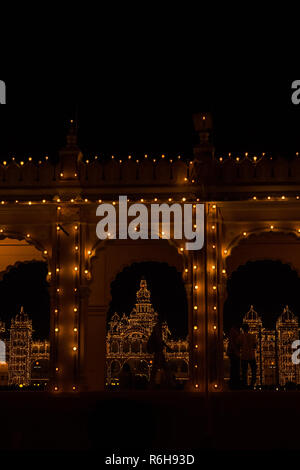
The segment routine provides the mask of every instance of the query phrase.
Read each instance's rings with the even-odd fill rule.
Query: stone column
[[[80,337],[80,301],[78,289],[80,283],[81,269],[82,269],[79,256],[76,247],[80,245],[80,209],[75,206],[62,207],[58,210],[57,225],[57,240],[55,270],[52,274],[55,278],[55,284],[57,293],[56,300],[54,307],[56,346],[56,350],[54,388],[57,391],[69,392],[78,390],[80,380],[79,375],[79,359],[81,350]]]

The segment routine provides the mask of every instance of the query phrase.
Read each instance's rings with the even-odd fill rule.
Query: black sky
[[[32,73],[11,77],[0,76],[7,84],[7,105],[0,107],[0,122],[1,130],[0,157],[9,154],[19,154],[21,159],[27,155],[39,157],[44,154],[55,154],[64,141],[67,120],[73,118],[78,113],[80,146],[89,153],[128,155],[132,154],[182,154],[188,158],[191,154],[193,139],[192,113],[199,111],[212,111],[214,119],[214,139],[217,151],[280,152],[285,155],[299,150],[300,107],[291,103],[291,82],[298,78],[282,79],[275,74],[268,77],[261,72],[254,77],[241,73],[209,76],[202,71],[187,69],[139,70],[137,62],[134,68],[128,64],[128,68],[95,70],[79,75],[70,71],[65,73]]]

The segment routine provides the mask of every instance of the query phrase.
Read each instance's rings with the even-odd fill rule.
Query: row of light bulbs
[[[137,163],[140,163],[140,159],[134,159],[132,155],[129,154],[127,158],[128,159],[118,159],[115,155],[111,155],[111,160],[115,160],[119,163],[123,163],[123,162],[128,160],[132,160]],[[96,155],[93,157],[82,160],[82,163],[88,164],[94,161],[98,161],[100,156]],[[15,157],[14,156],[10,158],[12,162],[15,162],[21,166],[25,166],[23,165],[27,163],[23,160],[17,162]],[[165,154],[161,154],[160,157],[154,158],[150,160],[155,163],[155,162],[159,160],[159,158],[163,160],[167,158]],[[177,155],[179,156],[169,159],[169,163],[173,163],[174,159],[180,160],[181,159],[181,155]],[[5,160],[1,162],[2,166],[5,167],[11,163],[9,160],[9,162]],[[150,161],[149,155],[145,153],[143,157],[145,160],[149,159]],[[32,163],[33,159],[30,155],[27,160],[27,161]],[[46,155],[44,158],[44,162],[49,160],[49,156]],[[37,164],[42,164],[43,160],[39,160]],[[189,161],[189,164],[192,165],[194,161]]]
[[[102,199],[91,200],[87,198],[82,199],[77,197],[78,198],[72,198],[68,201],[62,200],[58,198],[54,200],[48,200],[44,199],[40,201],[23,201],[17,200],[11,201],[1,200],[0,203],[3,205],[12,203],[13,204],[29,205],[50,204],[56,205],[58,203],[67,204],[71,203],[73,204],[92,203],[92,204],[105,202],[106,203],[110,203],[114,205],[118,205],[119,201],[102,200]],[[132,202],[139,202],[144,203],[149,202],[147,203],[157,202],[161,200],[171,202],[173,201],[178,203],[181,202],[187,202],[191,203],[195,201],[188,201],[186,197],[182,197],[179,201],[171,197],[161,198],[155,197],[152,199],[148,199],[142,198],[132,199]],[[56,209],[61,210],[62,206],[58,206]],[[127,202],[131,202],[131,198],[127,198]],[[198,202],[201,200],[197,197],[196,201]]]
[[[48,200],[44,199],[40,201],[30,201],[17,200],[11,201],[1,200],[0,203],[2,205],[11,204],[28,205],[51,204],[55,205],[58,204],[76,204],[89,203],[93,204],[98,203],[110,203],[117,207],[119,201],[97,199],[93,200],[86,198],[83,199],[79,197],[75,197],[77,198],[72,198],[68,201],[57,198],[54,200]],[[172,197],[168,197],[162,198],[155,197],[153,198],[139,198],[133,199],[127,198],[127,202],[133,202],[150,203],[154,202],[165,201],[179,203],[181,202],[194,203],[194,201],[189,198],[185,197],[178,199]],[[294,199],[300,200],[300,196],[273,195],[273,196],[268,195],[263,197],[252,196],[251,200],[258,201],[262,201],[266,200],[271,201],[286,201]],[[60,210],[63,208],[59,205],[56,209]],[[200,202],[200,198],[195,198],[197,202]],[[193,207],[195,208],[197,206],[193,203]],[[207,201],[203,201],[204,204]],[[185,180],[188,181],[187,177]]]

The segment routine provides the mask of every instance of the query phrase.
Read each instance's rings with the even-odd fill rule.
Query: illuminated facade
[[[2,369],[8,372],[2,375],[0,381],[0,385],[12,385],[25,386],[36,385],[47,382],[49,378],[47,375],[48,366],[50,358],[50,346],[48,341],[44,340],[33,341],[32,336],[33,331],[32,326],[32,321],[24,311],[22,306],[20,312],[11,321],[11,325],[9,331],[9,339],[5,340],[5,324],[1,322],[2,341],[0,343],[0,347],[2,344]]]
[[[107,384],[112,384],[117,383],[117,379],[120,371],[125,363],[129,364],[134,375],[137,376],[145,376],[149,381],[153,355],[147,352],[147,342],[156,323],[158,318],[158,313],[154,311],[150,298],[151,294],[147,287],[147,283],[145,279],[140,280],[140,288],[136,294],[136,304],[129,316],[124,314],[120,317],[116,312],[112,317],[110,321],[106,340],[107,356]],[[171,370],[178,379],[187,379],[188,375],[188,363],[189,359],[188,344],[188,340],[181,340],[177,341],[171,340],[171,334],[166,322],[162,324],[163,334],[163,338],[166,343],[172,350],[172,352],[165,352],[165,356]]]
[[[223,153],[216,152],[212,140],[213,131],[212,118],[208,112],[194,115],[195,141],[193,152],[183,158],[175,152],[171,155],[128,155],[125,159],[112,154],[109,159],[100,153],[82,152],[78,145],[76,124],[71,122],[66,144],[59,152],[59,159],[53,162],[44,154],[37,160],[25,154],[19,159],[8,156],[0,162],[0,210],[1,216],[0,239],[0,273],[18,262],[37,260],[46,262],[49,270],[47,278],[51,297],[50,326],[51,360],[49,390],[54,392],[101,391],[105,389],[107,359],[106,354],[107,314],[111,300],[111,284],[123,268],[134,263],[149,261],[166,263],[181,272],[186,293],[188,316],[190,390],[197,392],[222,392],[224,380],[223,357],[223,308],[227,293],[227,281],[238,268],[250,260],[279,260],[290,265],[300,273],[300,154],[297,148],[292,159],[264,153]],[[184,240],[161,238],[157,240],[146,239],[128,240],[112,239],[98,240],[95,229],[97,223],[96,210],[101,201],[113,204],[118,212],[118,195],[127,195],[130,202],[143,202],[149,211],[152,203],[192,204],[203,203],[205,207],[205,245],[198,251],[186,250]]]
[[[249,332],[256,336],[257,342],[256,356],[257,370],[257,377],[256,384],[266,386],[284,386],[290,382],[300,384],[300,379],[299,368],[292,363],[292,355],[293,351],[291,346],[293,342],[299,338],[299,327],[298,318],[291,311],[287,305],[278,319],[274,330],[264,328],[261,318],[251,305],[250,309],[243,318],[243,323],[249,324]],[[227,350],[227,339],[224,340],[224,350]],[[249,369],[249,375],[251,374]]]

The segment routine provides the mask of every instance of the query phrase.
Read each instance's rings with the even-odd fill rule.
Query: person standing
[[[230,389],[234,390],[240,388],[240,345],[239,341],[240,333],[240,329],[238,325],[234,324],[231,328],[229,334],[229,340],[227,352],[228,356],[230,360],[230,378],[229,385]]]
[[[255,354],[256,349],[257,345],[256,337],[252,334],[249,333],[249,324],[243,324],[242,328],[243,332],[240,336],[239,340],[240,344],[241,356],[242,381],[243,388],[248,388],[247,381],[248,366],[250,365],[251,371],[251,379],[250,388],[253,388],[256,382],[256,372],[257,368]]]
[[[163,338],[163,321],[159,316],[157,322],[153,329],[148,341],[147,345],[147,349],[150,354],[154,353],[153,362],[150,379],[150,388],[161,388],[167,383],[168,375],[167,364],[164,353],[165,347],[168,351],[172,351],[170,347],[166,344]]]

